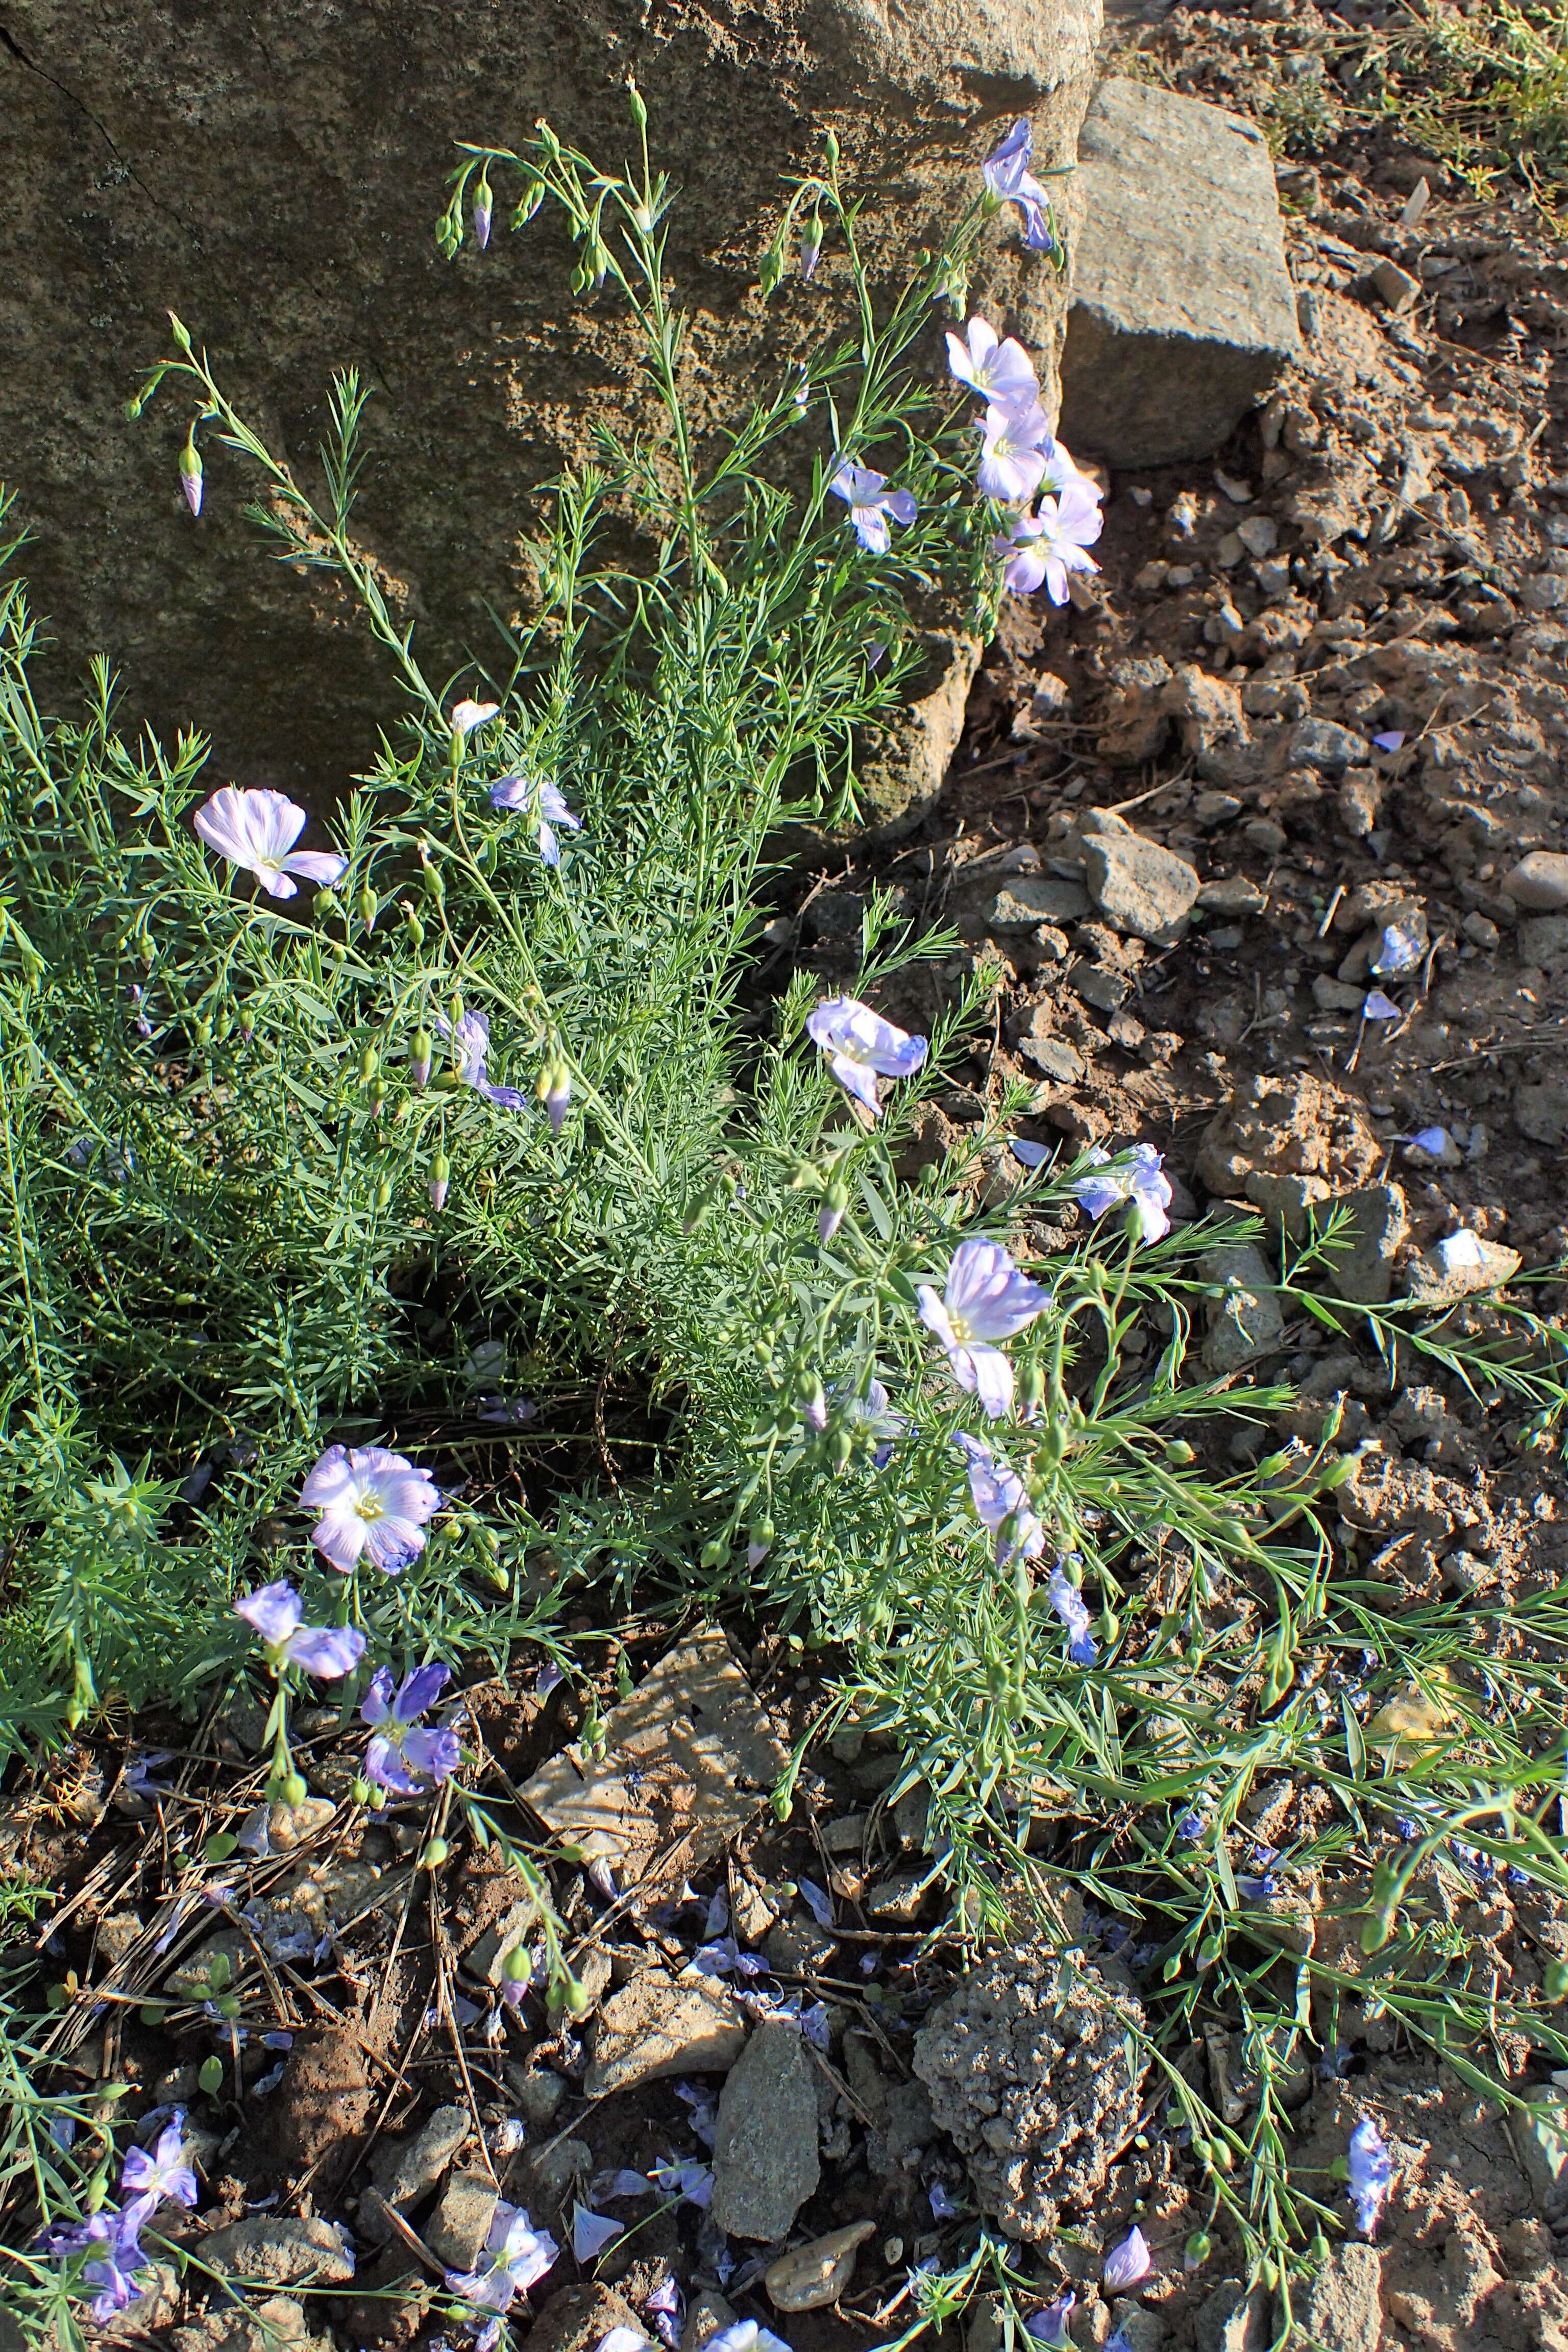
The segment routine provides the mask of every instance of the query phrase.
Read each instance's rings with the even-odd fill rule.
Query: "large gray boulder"
[[[1071,446],[1117,466],[1150,466],[1214,453],[1301,348],[1268,150],[1258,127],[1221,109],[1143,83],[1111,78],[1098,89],[1083,126],[1074,191],[1073,292],[1062,371],[1061,432]]]
[[[892,287],[976,191],[978,163],[1018,112],[1032,119],[1039,165],[1071,162],[1092,76],[1101,0],[661,0],[647,7],[564,0],[436,8],[420,0],[261,0],[240,10],[162,0],[12,0],[0,57],[8,193],[0,228],[0,454],[37,541],[28,558],[34,601],[57,642],[41,680],[51,698],[75,687],[93,649],[110,650],[123,677],[123,716],[209,730],[220,773],[329,796],[371,757],[390,706],[384,670],[326,577],[297,578],[268,558],[239,515],[256,480],[215,449],[199,521],[184,512],[175,466],[189,411],[170,404],[129,425],[121,406],[166,339],[165,305],[177,310],[273,448],[312,485],[330,370],[356,362],[376,392],[359,528],[398,623],[415,620],[432,676],[506,653],[485,608],[526,609],[533,491],[589,450],[593,425],[639,421],[626,314],[607,291],[580,306],[567,289],[574,249],[545,214],[514,239],[500,194],[491,247],[441,259],[432,233],[458,139],[519,144],[545,114],[563,138],[616,165],[634,144],[623,83],[634,74],[648,105],[650,145],[680,194],[670,228],[668,272],[693,320],[684,364],[699,433],[716,430],[846,314],[841,257],[829,247],[813,287],[793,278],[764,309],[755,273],[778,222],[782,181],[819,163],[825,129],[837,130],[848,184],[869,192],[859,232],[880,286]],[[973,290],[1031,344],[1053,405],[1066,289],[1047,257],[1022,253],[1011,211],[992,226]],[[924,719],[928,774],[949,719],[941,694]],[[879,783],[879,814],[900,799],[898,777]],[[928,357],[941,366],[940,320],[932,318]]]

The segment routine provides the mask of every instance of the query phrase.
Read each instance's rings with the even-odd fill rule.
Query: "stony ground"
[[[1437,1277],[1435,1244],[1462,1227],[1528,1274],[1568,1246],[1561,1157],[1568,1129],[1568,883],[1560,744],[1568,707],[1568,452],[1558,367],[1568,309],[1568,252],[1516,190],[1480,200],[1433,157],[1347,121],[1337,140],[1279,167],[1306,340],[1301,365],[1214,461],[1109,481],[1101,575],[1065,615],[1017,605],[985,663],[946,798],[918,836],[806,874],[780,898],[770,978],[798,960],[843,977],[873,881],[960,937],[943,982],[979,957],[995,976],[992,1032],[921,1146],[974,1119],[1004,1078],[1038,1081],[1034,1134],[1162,1147],[1184,1213],[1234,1197],[1300,1231],[1310,1208],[1354,1193],[1366,1295]],[[355,1766],[331,1711],[307,1719],[311,1800],[296,1813],[260,1805],[259,1717],[231,1701],[201,1726],[138,1727],[169,1759],[140,1794],[103,1758],[15,1797],[0,1853],[63,1891],[40,1932],[64,1983],[98,1996],[63,2010],[53,2043],[84,2090],[111,2078],[192,2113],[206,2189],[183,2242],[198,2262],[114,2331],[188,2352],[251,2352],[264,2341],[370,2347],[454,2342],[440,2273],[470,2261],[502,2193],[567,2249],[535,2295],[531,2352],[579,2352],[619,2321],[678,2332],[666,2287],[682,2289],[688,2352],[731,2309],[779,2328],[800,2352],[885,2343],[909,2321],[909,2264],[955,2256],[976,2194],[952,2126],[952,2071],[937,2048],[956,1954],[920,1934],[938,1916],[918,1805],[885,1802],[898,1759],[852,1733],[813,1753],[789,1825],[758,1810],[763,1759],[806,1728],[818,1688],[786,1645],[735,1629],[716,1782],[696,1769],[655,1803],[614,1715],[606,1769],[658,1853],[637,1904],[608,1897],[586,1861],[562,1879],[588,2013],[564,2022],[503,1998],[505,1949],[532,1935],[500,1863],[420,1871],[413,1814],[370,1822],[341,1804]],[[1334,2059],[1292,2085],[1297,2164],[1327,2187],[1350,2120],[1371,2107],[1400,2155],[1401,2192],[1379,2244],[1342,2250],[1306,2316],[1331,2347],[1563,2345],[1561,2149],[1510,2136],[1497,2110],[1349,2002]],[[1369,1353],[1281,1328],[1275,1358],[1304,1389],[1303,1434],[1341,1398],[1353,1435],[1379,1441],[1342,1500],[1346,1538],[1415,1603],[1456,1590],[1528,1594],[1563,1574],[1563,1484],[1557,1463],[1453,1384],[1391,1379]],[[1189,2277],[1180,2250],[1208,2205],[1156,2099],[1098,2074],[1079,2211],[1051,2261],[1089,2300],[1084,2346],[1124,2321],[1131,2352],[1262,2352],[1268,2299],[1240,2300],[1227,2240]],[[1136,68],[1278,121],[1278,98],[1360,16],[1258,0],[1222,15],[1178,9],[1139,31]],[[573,1739],[582,1700],[524,1669],[468,1698],[485,1788],[500,1810]],[[1507,1973],[1568,1936],[1544,1898],[1498,1888],[1455,1905],[1458,1933]],[[1128,2304],[1093,2300],[1101,2249],[1136,2212],[1154,2249],[1155,2274]],[[1169,947],[1111,919],[1131,886],[1196,906]],[[1384,982],[1398,1017],[1363,1022],[1370,961],[1391,922],[1417,942],[1415,961]],[[263,2326],[203,2305],[214,2272],[268,2282]],[[1221,2038],[1207,2055],[1215,2094],[1247,2110],[1242,2055]],[[639,1705],[670,1629],[645,1624],[626,1636]],[[570,2252],[577,2204],[625,2225],[596,2259]],[[671,1681],[670,1706],[700,1717],[710,1657]],[[526,1796],[537,1818],[560,1800],[560,1768]],[[986,2309],[970,2319],[969,2352],[992,2352]],[[247,1843],[208,1863],[204,1842],[223,1831]],[[1106,1958],[1103,2000],[1130,1998]]]

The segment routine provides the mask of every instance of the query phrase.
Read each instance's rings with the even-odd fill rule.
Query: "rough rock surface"
[[[640,420],[624,311],[607,295],[580,306],[567,289],[574,248],[545,214],[513,241],[502,189],[491,247],[443,262],[432,236],[456,138],[516,145],[543,113],[561,135],[614,167],[633,142],[623,84],[633,74],[648,102],[651,151],[678,188],[668,266],[693,320],[685,359],[699,434],[710,433],[840,315],[842,258],[829,246],[813,287],[793,280],[765,310],[754,284],[789,173],[813,169],[829,123],[839,132],[848,181],[872,187],[858,232],[879,281],[889,285],[972,196],[976,163],[1016,114],[1028,112],[1045,166],[1070,163],[1091,77],[1100,0],[930,0],[892,9],[861,0],[769,0],[758,10],[666,0],[642,10],[567,5],[468,10],[457,39],[447,13],[408,0],[328,8],[275,0],[238,12],[114,0],[88,16],[66,0],[26,0],[0,41],[0,100],[15,186],[0,231],[0,446],[37,541],[29,562],[36,607],[51,616],[60,649],[50,680],[73,690],[91,650],[108,648],[125,677],[126,716],[210,730],[220,771],[331,795],[368,759],[389,703],[383,668],[325,579],[300,582],[262,552],[238,510],[253,487],[223,452],[209,457],[205,513],[192,523],[175,474],[189,411],[171,404],[128,426],[121,406],[163,341],[164,306],[176,309],[279,454],[311,480],[330,369],[357,362],[379,396],[358,524],[399,622],[417,621],[437,676],[474,654],[508,660],[484,604],[514,611],[528,594],[529,494],[588,449],[595,423]],[[1052,406],[1066,286],[1047,257],[1023,255],[1010,212],[991,229],[973,293],[1006,311],[1038,358]]]
[[[759,2026],[726,2079],[719,2103],[713,2154],[712,2215],[716,2224],[731,2234],[765,2242],[782,2239],[818,2182],[816,2077],[799,2029],[769,2021]]]
[[[1064,437],[1115,465],[1152,465],[1215,451],[1300,349],[1269,152],[1258,127],[1213,106],[1141,82],[1113,77],[1100,87],[1084,123],[1074,199],[1082,215],[1074,259],[1073,300],[1062,367]]]
[[[247,2220],[211,2233],[200,2242],[201,2257],[214,2271],[235,2281],[258,2280],[277,2287],[309,2282],[323,2286],[342,2283],[353,2275],[354,2265],[336,2231],[325,2220],[261,2217]]]
[[[727,1988],[704,1979],[676,1984],[656,1969],[636,1977],[604,2004],[597,2021],[594,2058],[583,2083],[585,2095],[594,2100],[642,2081],[672,2074],[719,2071],[732,2066],[744,2046],[746,2029],[742,2015]]]
[[[1328,2352],[1378,2352],[1384,2332],[1381,2285],[1383,2255],[1375,2246],[1352,2242],[1337,2246],[1310,2281],[1303,2296],[1299,2289],[1294,2299],[1294,2315],[1303,2334]]]
[[[1134,833],[1089,835],[1084,842],[1086,877],[1089,894],[1100,911],[1119,929],[1154,944],[1172,945],[1181,937],[1199,887],[1198,877],[1190,865],[1163,846]]]
[[[1039,2242],[1054,2234],[1062,2206],[1080,2207],[1094,2196],[1134,2128],[1143,2065],[1130,2073],[1125,2020],[1142,2016],[1134,1998],[1112,1988],[1094,1966],[1063,1964],[1042,1944],[999,1951],[965,1977],[915,2037],[914,2070],[930,2090],[933,2113],[965,2158],[979,2203],[1010,2238]]]

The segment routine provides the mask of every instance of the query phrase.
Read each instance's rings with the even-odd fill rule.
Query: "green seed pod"
[[[363,1806],[370,1802],[374,1792],[374,1784],[362,1775],[356,1777],[351,1785],[351,1798],[354,1803]]]
[[[749,1531],[750,1543],[764,1551],[772,1547],[775,1539],[776,1534],[774,1524],[770,1517],[763,1516],[752,1520]]]
[[[358,1066],[360,1083],[367,1085],[376,1076],[379,1066],[379,1055],[374,1045],[367,1044],[362,1050]]]
[[[377,1211],[384,1211],[390,1206],[394,1194],[394,1185],[391,1174],[384,1172],[377,1181],[374,1195],[374,1203]]]
[[[1543,1997],[1548,2003],[1557,2005],[1568,1998],[1568,1961],[1557,1959],[1548,1963],[1542,1974],[1542,1990]]]
[[[420,1867],[431,1870],[437,1869],[447,1860],[450,1850],[448,1842],[443,1837],[436,1836],[426,1841],[419,1858]]]
[[[1340,1457],[1321,1477],[1320,1483],[1324,1491],[1334,1491],[1345,1486],[1354,1477],[1359,1465],[1357,1454],[1352,1454]]]
[[[422,948],[425,939],[425,928],[410,903],[405,902],[404,909],[405,920],[405,935],[409,944],[416,953]]]
[[[1022,1421],[1030,1421],[1037,1414],[1043,1404],[1046,1392],[1046,1377],[1044,1368],[1037,1359],[1028,1359],[1019,1370],[1016,1387],[1016,1416]]]
[[[444,881],[438,866],[432,861],[423,867],[423,885],[426,894],[437,908],[443,905],[445,897]]]
[[[1173,1439],[1167,1442],[1164,1450],[1166,1461],[1173,1466],[1181,1467],[1191,1464],[1196,1459],[1194,1450],[1189,1443],[1181,1439]]]
[[[325,920],[341,912],[341,902],[332,889],[329,887],[317,892],[312,900],[312,911],[319,919]]]
[[[506,1952],[502,1963],[502,1977],[511,1983],[526,1982],[531,1975],[531,1962],[527,1949],[521,1944],[515,1944]]]
[[[304,1803],[308,1795],[308,1787],[302,1776],[297,1771],[291,1771],[283,1777],[279,1789],[279,1800],[291,1808],[296,1808]]]
[[[563,1979],[563,1989],[565,2006],[570,2014],[580,2017],[586,2013],[591,2005],[591,1997],[586,1987],[568,1971]]]
[[[366,935],[374,932],[380,905],[376,892],[368,880],[361,886],[356,903],[358,915]]]
[[[213,1039],[213,1024],[209,1018],[204,1016],[195,1022],[194,1028],[194,1039],[198,1049],[204,1052],[210,1048]]]
[[[1195,2270],[1208,2260],[1213,2250],[1212,2236],[1205,2231],[1199,2230],[1190,2235],[1184,2247],[1184,2269]],[[1195,2139],[1193,2144],[1195,2149],[1197,2144]]]
[[[728,1542],[721,1538],[714,1538],[704,1544],[700,1556],[700,1563],[703,1570],[710,1571],[718,1570],[725,1564],[729,1557],[730,1548]]]

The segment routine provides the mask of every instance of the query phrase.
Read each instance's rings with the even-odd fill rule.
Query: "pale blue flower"
[[[582,823],[569,806],[557,786],[545,779],[517,772],[500,779],[489,787],[492,807],[522,813],[534,818],[539,852],[545,865],[559,866],[561,855],[555,826],[574,832],[582,831]]]
[[[1090,1632],[1090,1614],[1080,1591],[1068,1578],[1064,1561],[1054,1570],[1047,1582],[1047,1592],[1052,1607],[1070,1634],[1068,1654],[1069,1661],[1077,1666],[1093,1665],[1098,1656],[1098,1645]]]
[[[1056,243],[1048,200],[1042,185],[1026,169],[1032,154],[1032,129],[1026,118],[1020,118],[982,166],[983,180],[992,208],[1010,202],[1016,205],[1022,220],[1024,243],[1032,251],[1050,251]]]
[[[158,2137],[153,2153],[134,2146],[125,2153],[120,2190],[132,2193],[133,2202],[125,2209],[127,2221],[135,2213],[134,2228],[166,2198],[189,2210],[197,2202],[198,2186],[195,2173],[186,2160],[184,2141],[184,2114],[178,2106]]]
[[[1049,2347],[1051,2352],[1070,2352],[1071,2341],[1068,2332],[1068,2322],[1077,2299],[1072,2289],[1065,2289],[1053,2302],[1036,2314],[1026,2323],[1026,2332],[1038,2342]]]
[[[286,1581],[279,1580],[240,1597],[233,1607],[261,1638],[269,1663],[276,1668],[293,1664],[321,1679],[337,1679],[353,1671],[365,1648],[365,1635],[354,1627],[311,1628],[302,1623],[303,1605],[297,1591]]]
[[[1106,2255],[1102,2272],[1102,2284],[1109,2294],[1123,2294],[1147,2278],[1152,2267],[1152,2252],[1142,2230],[1133,2224],[1124,2239]]]
[[[1100,1172],[1077,1179],[1072,1189],[1088,1215],[1096,1219],[1121,1202],[1129,1204],[1138,1239],[1145,1244],[1157,1241],[1170,1229],[1169,1206],[1173,1197],[1172,1186],[1163,1172],[1163,1156],[1148,1144],[1142,1144],[1116,1161],[1097,1146],[1087,1156]]]
[[[194,815],[193,824],[199,836],[230,863],[248,871],[268,894],[284,901],[297,895],[295,876],[328,887],[340,880],[349,863],[341,854],[300,852],[292,847],[307,823],[307,813],[278,791],[226,785],[210,798]]]
[[[907,1432],[908,1417],[891,1408],[885,1386],[873,1376],[863,1394],[848,1381],[835,1384],[831,1392],[832,1402],[842,1421],[864,1426],[877,1442],[871,1457],[874,1469],[885,1468],[897,1441]]]
[[[876,1076],[906,1077],[922,1066],[928,1050],[926,1039],[908,1034],[854,998],[841,997],[818,1003],[805,1024],[813,1041],[827,1055],[830,1070],[840,1084],[875,1117],[879,1115]]]
[[[1049,1304],[1050,1293],[1025,1276],[1003,1244],[972,1239],[962,1244],[953,1255],[942,1297],[929,1285],[918,1285],[919,1313],[947,1353],[952,1374],[963,1390],[977,1395],[991,1419],[1001,1418],[1011,1407],[1014,1391],[1014,1369],[994,1343],[1016,1335]]]
[[[1349,2198],[1354,2207],[1358,2227],[1369,2237],[1373,2233],[1393,2178],[1392,2158],[1373,2118],[1364,2116],[1356,2125],[1350,2137],[1348,2156]]]
[[[486,1076],[490,1030],[488,1015],[479,1011],[466,1011],[455,1028],[441,1013],[435,1016],[435,1025],[444,1037],[454,1042],[458,1049],[458,1076],[495,1107],[514,1111],[527,1107],[528,1096],[517,1088],[492,1084]]]
[[[501,2200],[497,2203],[483,2250],[483,2263],[468,2273],[447,2271],[445,2282],[448,2290],[477,2308],[503,2314],[510,2310],[516,2293],[527,2291],[543,2276],[557,2258],[559,2249],[548,2233],[533,2231],[527,2210]]]
[[[432,1662],[409,1674],[394,1695],[391,1671],[384,1666],[375,1673],[359,1711],[362,1718],[374,1732],[366,1750],[365,1771],[368,1779],[395,1792],[412,1795],[428,1793],[426,1782],[438,1784],[449,1777],[460,1760],[461,1748],[458,1732],[448,1727],[430,1729],[419,1726],[417,1718],[436,1701],[450,1676],[450,1669]]]
[[[384,1573],[397,1575],[426,1545],[425,1524],[439,1507],[441,1497],[428,1473],[383,1447],[347,1448],[335,1444],[321,1454],[301,1488],[300,1506],[321,1513],[310,1539],[333,1567],[347,1574],[363,1556]]]
[[[1058,497],[1041,496],[1037,510],[1016,517],[1006,534],[994,537],[992,543],[994,553],[1005,560],[1004,583],[1013,593],[1030,594],[1045,585],[1050,602],[1058,606],[1068,602],[1069,574],[1091,575],[1100,568],[1086,551],[1100,535],[1103,517],[1097,490],[1088,482],[1068,483]]]
[[[888,518],[905,527],[914,522],[918,510],[914,497],[906,489],[888,489],[886,476],[847,460],[840,465],[827,486],[831,491],[848,504],[850,520],[863,547],[873,553],[887,554],[890,544]]]
[[[1008,506],[1031,499],[1039,487],[1046,468],[1045,446],[1052,439],[1045,413],[1037,400],[1020,406],[994,402],[976,428],[982,436],[982,454],[977,471],[977,485],[984,495]]]
[[[988,401],[1026,408],[1038,401],[1038,387],[1036,372],[1023,346],[1014,337],[999,340],[995,331],[983,316],[971,317],[963,337],[950,330],[945,336],[952,374]]]
[[[994,1454],[986,1444],[965,1432],[958,1432],[956,1440],[966,1456],[971,1496],[977,1516],[996,1538],[995,1559],[998,1570],[1005,1570],[1018,1558],[1038,1559],[1046,1546],[1046,1531],[1032,1506],[1021,1478],[1005,1460]]]

